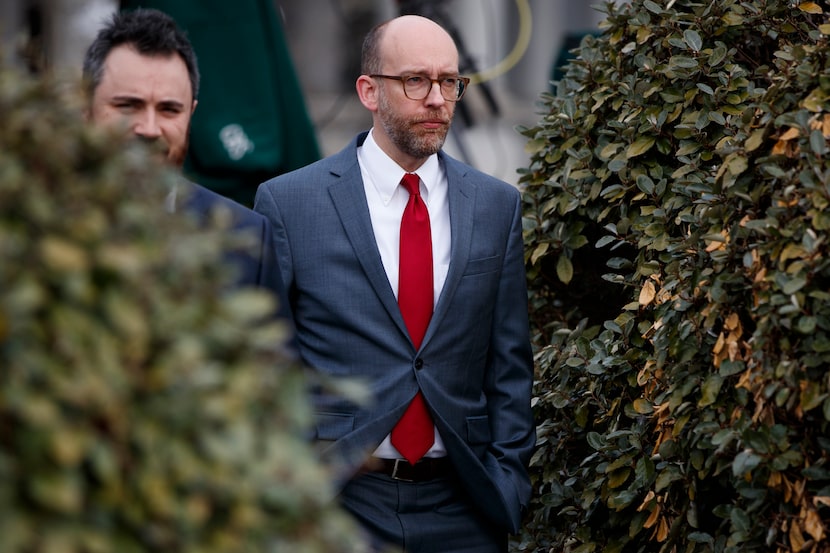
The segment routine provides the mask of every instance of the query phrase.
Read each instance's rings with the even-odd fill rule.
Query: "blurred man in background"
[[[139,9],[118,13],[101,29],[86,53],[83,64],[83,73],[88,94],[87,118],[94,124],[106,127],[123,128],[159,151],[171,165],[181,168],[187,152],[191,117],[196,108],[200,77],[195,53],[188,39],[171,18],[158,10]],[[199,185],[182,179],[169,194],[167,208],[171,211],[185,211],[206,222],[217,210],[225,210],[232,218],[233,231],[249,233],[256,243],[246,252],[229,252],[226,258],[235,272],[235,283],[241,286],[255,286],[267,288],[277,297],[281,317],[291,320],[275,253],[271,230],[267,219],[247,208]]]

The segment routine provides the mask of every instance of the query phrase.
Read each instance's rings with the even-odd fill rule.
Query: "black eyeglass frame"
[[[455,102],[459,101],[464,95],[471,80],[469,77],[460,76],[445,76],[435,79],[431,78],[423,74],[409,73],[398,76],[378,74],[370,74],[369,77],[374,78],[381,78],[399,81],[401,83],[405,96],[412,100],[419,101],[428,97],[431,92],[433,84],[437,83],[442,96],[446,101]],[[417,77],[430,81],[430,85],[423,97],[419,98],[414,98],[407,93],[406,80],[412,77]],[[441,85],[441,81],[448,78],[457,79],[457,97],[453,99],[448,98],[444,95],[444,91]]]

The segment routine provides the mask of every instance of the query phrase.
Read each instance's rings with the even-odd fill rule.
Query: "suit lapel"
[[[451,235],[451,248],[450,263],[447,276],[425,337],[422,346],[427,344],[445,316],[447,316],[454,295],[468,261],[471,243],[473,235],[475,200],[475,187],[466,177],[466,168],[458,162],[442,153],[438,154],[447,174]]]
[[[378,251],[372,227],[360,169],[356,156],[356,148],[365,135],[361,135],[355,143],[344,151],[342,157],[347,163],[333,165],[332,173],[337,177],[328,190],[348,239],[367,278],[384,307],[404,335],[409,336]]]

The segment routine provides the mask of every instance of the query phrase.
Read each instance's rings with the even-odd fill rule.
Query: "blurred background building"
[[[204,96],[194,118],[194,132],[207,132],[196,121],[208,121],[214,109],[232,111],[235,106],[255,106],[246,95],[256,93],[274,96],[274,89],[260,86],[265,77],[261,67],[275,68],[277,86],[298,92],[291,106],[259,111],[259,127],[283,123],[267,121],[274,111],[290,109],[292,116],[308,122],[308,135],[316,148],[295,156],[293,163],[305,164],[309,158],[332,154],[346,145],[357,132],[369,127],[371,118],[357,100],[353,83],[359,74],[360,45],[366,32],[375,23],[402,13],[419,13],[440,21],[455,37],[460,48],[462,72],[473,77],[475,84],[464,99],[445,150],[480,169],[515,184],[518,180],[517,169],[527,166],[523,139],[515,129],[517,125],[532,125],[539,119],[538,99],[542,92],[551,90],[550,79],[557,67],[567,56],[566,50],[585,32],[595,32],[603,14],[590,2],[567,0],[233,0],[134,0],[1,0],[0,5],[0,35],[4,60],[37,71],[52,71],[71,78],[79,77],[82,55],[104,20],[117,9],[142,5],[164,9],[176,17],[194,42],[203,75],[203,93],[213,86],[216,99],[211,107]],[[230,168],[265,150],[287,149],[294,144],[291,138],[260,141],[245,134],[246,126],[224,124],[225,139],[212,135],[204,139],[226,147],[201,156],[210,162],[226,154]],[[224,52],[226,60],[249,61],[251,56],[262,58],[252,72],[250,85],[231,79],[218,61]],[[249,189],[271,174],[292,169],[283,158],[283,166],[259,167],[247,176]],[[234,190],[222,189],[223,167],[206,169],[217,174],[213,188],[234,197]],[[267,55],[260,52],[259,44],[266,44]],[[199,137],[193,137],[192,148],[200,143]],[[254,34],[266,42],[251,40]],[[281,47],[286,59],[279,60]]]

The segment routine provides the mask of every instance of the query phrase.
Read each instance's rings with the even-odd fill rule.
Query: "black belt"
[[[385,459],[373,457],[364,467],[367,472],[380,473],[397,480],[411,482],[421,482],[448,476],[452,471],[452,465],[447,457],[433,458],[421,458],[414,466],[404,459]]]

